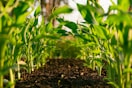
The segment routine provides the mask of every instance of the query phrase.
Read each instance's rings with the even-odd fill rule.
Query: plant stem
[[[0,39],[0,71],[2,71],[4,67],[4,61],[5,55],[6,45],[6,41],[2,39]],[[3,88],[3,75],[5,74],[0,73],[0,88]]]
[[[10,88],[15,88],[14,83],[14,77],[15,79],[14,74],[12,69],[9,69],[10,74],[10,78],[11,84]]]
[[[118,78],[117,80],[120,80],[118,82],[119,88],[124,88],[123,78],[121,65],[122,65],[118,57],[117,56],[116,62],[117,60],[117,66]]]
[[[15,88],[14,83],[14,77],[15,79],[13,71],[11,68],[9,69],[10,79],[11,84],[10,88]],[[14,55],[15,47],[13,44],[13,47],[11,57],[12,55],[11,59],[11,63],[12,61],[11,65],[15,64],[13,62],[14,58],[15,59]]]
[[[17,78],[20,79],[21,77],[20,69],[19,60],[17,56],[17,72],[18,70],[17,74]]]
[[[127,77],[126,82],[126,86],[127,88],[131,88],[131,82],[129,81],[131,81],[130,77],[131,79],[130,75],[131,76],[130,72],[127,72],[126,75],[126,79]],[[125,59],[127,60],[127,64],[126,69],[130,69],[129,68],[131,69],[131,55],[127,55]]]

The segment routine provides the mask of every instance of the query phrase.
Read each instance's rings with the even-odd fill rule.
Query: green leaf
[[[132,6],[132,0],[129,0],[130,6]]]
[[[123,73],[132,73],[132,68],[127,68],[123,70]]]
[[[12,5],[13,3],[14,5],[14,0],[8,0],[7,5],[8,6]]]
[[[46,24],[46,30],[45,28],[46,32],[50,32],[53,31],[53,24],[52,19],[50,22]]]
[[[95,49],[95,50],[90,51],[95,54],[99,54],[101,51],[99,49]]]
[[[0,34],[2,31],[2,19],[0,17]]]
[[[35,11],[34,14],[35,17],[41,13],[41,8],[42,7],[38,6]]]
[[[128,11],[130,4],[130,0],[118,0],[118,5],[120,9],[120,10],[124,11]]]
[[[123,45],[124,43],[123,33],[119,30],[118,32],[120,44]]]
[[[60,31],[59,29],[57,33],[61,34],[63,36],[67,36],[68,34],[69,33],[65,30],[60,29]]]
[[[114,23],[113,22],[116,24],[119,24],[119,20],[120,20],[118,16],[115,14],[111,14],[113,15],[108,15],[107,21],[110,25]],[[119,19],[117,20],[114,19]]]
[[[99,45],[99,41],[97,36],[93,36],[93,39],[97,45]]]
[[[126,13],[121,13],[119,14],[114,14],[108,15],[107,22],[111,25],[112,24],[113,25],[114,24],[119,27],[120,27],[121,30],[123,27],[124,26],[132,26],[132,24],[131,19],[132,19],[130,15]],[[114,20],[117,19],[119,20]]]
[[[129,27],[125,27],[124,30],[123,36],[124,44],[124,48],[127,48],[128,47],[128,43],[129,31],[130,28]]]
[[[59,39],[59,36],[57,35],[46,35],[42,33],[38,35],[32,40],[34,40],[38,41],[38,40],[43,38],[54,39]]]
[[[107,39],[107,35],[106,37],[107,34],[106,29],[103,28],[97,25],[94,25],[94,29],[98,37],[100,37],[102,39]]]
[[[77,28],[78,28],[76,23],[67,21],[66,22],[65,26],[71,29],[73,33],[77,33]]]
[[[107,83],[114,86],[114,88],[119,88],[119,86],[114,82],[109,82]]]
[[[25,2],[23,1],[19,1],[19,5],[17,7],[13,9],[12,14],[14,18],[15,16],[16,24],[21,24],[25,22],[26,18],[31,12],[32,11],[29,12],[28,10],[30,6],[28,2],[27,4],[26,0]]]
[[[33,25],[33,26],[37,26],[38,24],[38,18],[35,18]]]
[[[65,21],[65,20],[61,18],[57,18],[57,19],[60,23],[60,26],[63,25],[69,28],[69,30],[70,28],[72,32],[76,34],[77,32],[78,27],[76,23],[69,21]]]
[[[94,58],[93,61],[95,61],[98,67],[99,66],[103,66],[102,59],[100,58]]]
[[[66,5],[55,9],[55,11],[51,14],[49,19],[51,19],[63,13],[70,13],[74,10],[72,9]]]
[[[111,39],[111,43],[112,45],[116,45],[117,43],[117,41],[114,35]]]
[[[16,45],[16,40],[13,36],[10,40],[10,42],[14,45]]]
[[[17,18],[16,21],[17,24],[21,24],[25,22],[27,17],[31,12],[27,12],[25,13],[24,13]]]
[[[9,35],[0,33],[0,42],[4,42],[2,41],[7,42],[8,39],[9,41],[10,36]]]
[[[102,6],[97,2],[95,2],[95,7],[93,11],[95,11],[93,12],[100,16],[101,15],[105,14],[104,13],[104,10]]]
[[[30,6],[29,5],[29,4],[23,1],[19,1],[19,5],[15,8],[13,9],[13,13],[16,17],[17,18],[24,13],[27,12],[27,8],[28,10]]]
[[[86,5],[77,4],[78,9],[82,16],[88,23],[92,24],[96,24],[97,23],[93,13],[92,10],[93,9],[90,5],[84,6]]]
[[[0,75],[3,75],[8,73],[9,69],[10,69],[14,66],[6,65],[1,69],[0,70]],[[7,64],[7,63],[6,62],[6,64]]]
[[[86,35],[81,34],[79,35],[75,35],[78,37],[82,39],[87,42],[91,42],[91,37],[90,37]]]

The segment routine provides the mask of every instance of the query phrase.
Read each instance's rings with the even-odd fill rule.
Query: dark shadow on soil
[[[102,76],[98,76],[97,72],[90,69],[84,66],[83,65],[84,61],[83,60],[75,59],[50,59],[45,65],[37,70],[36,70],[30,74],[26,73],[23,73],[22,78],[22,79],[16,82],[16,87],[14,88],[110,88],[112,87],[105,82],[107,81],[104,81],[105,76],[106,78],[106,73],[103,69],[102,74]]]

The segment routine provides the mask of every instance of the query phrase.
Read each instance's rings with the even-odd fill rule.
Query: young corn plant
[[[14,48],[12,48],[12,52],[13,51],[11,55],[12,55],[12,56],[9,61],[8,59],[6,64],[5,61],[6,59],[5,54],[7,50],[7,44],[12,41],[12,36],[14,31],[16,31],[16,29],[20,27],[21,24],[23,24],[26,18],[30,12],[26,12],[25,8],[29,8],[29,4],[26,2],[32,2],[30,1],[18,1],[20,0],[13,1],[15,0],[3,1],[4,0],[0,1],[0,13],[1,11],[0,16],[0,73],[1,71],[0,76],[0,88],[3,88],[3,82],[4,76],[5,74],[3,73],[7,73],[9,70],[10,75],[10,79],[13,84],[14,84],[13,80],[14,82],[13,72],[11,67],[7,68],[6,67],[13,64],[11,63],[14,63],[14,57],[13,57],[14,52]],[[14,86],[11,86],[11,88],[14,88]],[[19,10],[22,9],[24,10]],[[15,47],[14,45],[13,47]]]
[[[102,9],[96,1],[88,1],[87,5],[83,5],[77,4],[79,10],[82,15],[82,16],[86,22],[86,24],[90,25],[89,28],[91,28],[92,32],[92,36],[95,36],[91,39],[90,40],[91,36],[88,34],[87,33],[88,37],[84,37],[80,36],[84,39],[89,39],[89,40],[88,44],[91,41],[96,43],[99,47],[99,51],[101,51],[96,55],[100,55],[103,61],[104,59],[106,63],[107,75],[109,81],[108,83],[113,85],[114,87],[119,88],[131,88],[131,83],[132,85],[131,78],[131,70],[132,72],[131,65],[132,65],[131,58],[132,53],[131,50],[132,46],[131,31],[132,24],[131,23],[131,11],[130,13],[131,0],[128,0],[124,1],[118,0],[118,3],[116,4],[111,0],[113,4],[109,9],[110,10],[106,13],[107,14],[103,13]],[[95,58],[96,54],[92,54],[89,55],[93,56],[93,60]],[[91,67],[95,66],[95,63],[91,63],[94,65]],[[95,49],[96,51],[96,47],[92,45]],[[96,63],[98,59],[95,59],[95,61]],[[102,17],[107,16],[105,19]],[[91,49],[91,52],[93,51]],[[91,60],[87,61],[90,62],[90,61]],[[96,64],[97,66],[99,65],[97,64]],[[84,34],[86,34],[85,32]],[[125,6],[127,7],[124,7]]]
[[[112,35],[111,43],[109,44],[112,45],[108,48],[110,48],[111,55],[113,59],[113,63],[110,62],[110,70],[108,70],[112,73],[113,72],[116,74],[111,76],[110,77],[111,81],[110,83],[114,85],[117,88],[131,88],[131,83],[132,85],[131,78],[132,71],[131,66],[132,66],[131,57],[132,53],[131,50],[132,46],[131,31],[132,26],[131,21],[131,15],[129,11],[129,7],[132,5],[131,0],[122,1],[118,0],[117,6],[116,4],[113,4],[109,9],[109,13],[111,13],[112,14],[108,14],[108,19],[107,17],[106,21],[109,27],[109,29],[112,29],[113,33],[111,33]],[[112,13],[111,11],[116,11],[116,13]],[[124,5],[126,6],[124,9]],[[115,20],[116,19],[118,20]],[[113,77],[114,76],[116,77]],[[127,80],[124,80],[125,79]]]
[[[77,35],[74,35],[81,39],[82,45],[83,47],[81,51],[82,51],[82,56],[84,55],[83,59],[84,58],[86,62],[85,66],[86,65],[94,70],[97,70],[100,76],[101,74],[101,72],[104,65],[103,61],[104,59],[104,57],[102,53],[104,52],[104,48],[103,44],[109,37],[108,35],[107,37],[107,32],[105,28],[102,26],[100,25],[103,23],[101,23],[103,19],[102,14],[103,16],[104,12],[101,6],[95,1],[88,1],[87,5],[85,5],[77,4],[78,9],[85,21],[84,23],[79,24],[79,29],[78,33],[75,34]],[[106,32],[106,34],[102,33],[105,32]]]
[[[15,64],[16,62],[18,74],[18,79],[20,79],[20,66],[19,61],[20,61],[22,56],[26,54],[26,58],[24,60],[26,63],[28,68],[28,72],[30,72],[34,70],[34,66],[38,65],[38,67],[44,64],[45,60],[45,58],[51,57],[53,53],[54,49],[51,52],[50,49],[53,48],[53,47],[56,42],[56,38],[57,40],[60,35],[58,37],[58,28],[54,28],[52,24],[54,19],[60,14],[63,13],[69,13],[73,10],[67,6],[60,7],[55,10],[51,15],[49,19],[49,23],[46,24],[46,26],[42,20],[41,26],[38,25],[38,15],[39,15],[41,11],[40,7],[37,8],[34,14],[34,18],[33,19],[31,18],[27,19],[28,15],[31,14],[32,10],[30,11],[28,11],[29,8],[33,9],[32,8],[34,0],[27,0],[29,1],[22,0],[24,1],[18,0],[13,1],[15,0],[3,1],[4,0],[0,1],[0,45],[0,88],[3,88],[3,83],[4,75],[8,73],[9,72],[10,74],[11,86],[9,87],[14,88],[14,80],[15,80],[13,67]],[[37,63],[35,63],[35,58],[37,61]]]

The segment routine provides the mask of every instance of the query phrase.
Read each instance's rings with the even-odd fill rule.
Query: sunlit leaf
[[[116,0],[118,1],[118,5],[120,9],[124,11],[128,11],[130,5],[130,1],[129,3],[130,0]]]
[[[65,6],[60,7],[55,9],[55,11],[50,15],[50,19],[51,19],[63,13],[70,13],[74,10],[69,7],[65,5]]]
[[[16,45],[16,40],[13,36],[10,40],[10,42],[14,45]]]
[[[107,39],[107,37],[106,34],[107,36],[106,32],[107,34],[106,29],[104,29],[99,26],[94,25],[94,29],[98,37],[100,37],[102,39]]]
[[[115,88],[119,88],[119,86],[114,82],[108,82],[108,84],[109,84],[115,87]]]
[[[17,18],[16,22],[17,24],[21,24],[25,22],[27,17],[31,12],[27,12],[25,13],[24,13]]]
[[[132,73],[132,68],[127,68],[125,69],[124,69],[123,73]]]
[[[99,49],[95,49],[95,50],[90,51],[95,54],[99,54],[101,51]]]
[[[8,0],[7,5],[9,6],[13,4],[14,2],[14,0]]]

